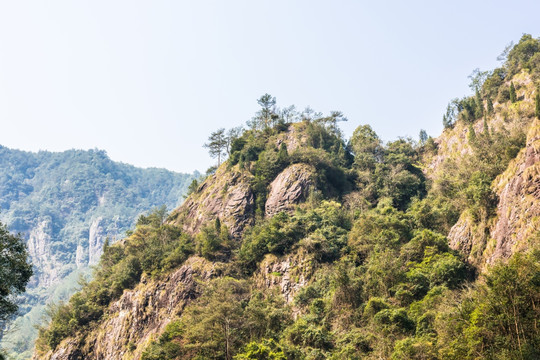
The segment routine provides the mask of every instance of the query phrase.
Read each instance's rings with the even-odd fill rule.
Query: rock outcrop
[[[202,227],[218,218],[227,226],[232,236],[238,238],[246,227],[254,222],[254,195],[250,184],[253,176],[248,172],[239,170],[238,167],[228,170],[223,165],[218,170],[201,184],[195,193],[188,197],[182,206],[171,214],[169,221],[177,225],[181,225],[185,231],[194,234]]]
[[[181,267],[163,279],[155,280],[144,278],[134,289],[125,291],[121,297],[110,305],[102,323],[85,336],[69,338],[62,343],[57,350],[39,358],[51,360],[113,359],[139,359],[148,341],[161,333],[173,315],[181,314],[185,306],[199,295],[197,281],[207,281],[213,276],[214,265],[199,257],[192,257]]]
[[[276,143],[276,147],[278,150],[283,142],[287,149],[288,153],[291,153],[298,149],[298,148],[307,144],[308,138],[302,128],[306,125],[302,123],[296,123],[289,126],[286,132],[281,134],[277,139]]]
[[[258,270],[254,276],[254,281],[259,288],[277,288],[284,298],[287,303],[292,303],[295,296],[301,288],[307,285],[312,276],[315,271],[314,265],[316,262],[312,261],[312,257],[300,248],[298,251],[284,256],[278,257],[269,253],[259,265]]]
[[[540,121],[536,119],[531,126],[528,134],[526,147],[519,154],[504,173],[495,180],[494,188],[499,198],[496,223],[492,226],[491,236],[494,240],[494,246],[488,258],[488,264],[500,258],[508,258],[513,253],[527,248],[529,241],[539,236],[540,232]]]
[[[499,200],[495,219],[488,225],[487,231],[476,229],[476,225],[465,212],[449,233],[450,246],[465,255],[470,262],[480,267],[490,264],[499,259],[507,259],[514,253],[529,248],[529,242],[540,239],[540,121],[535,119],[529,129],[526,146],[509,165],[506,171],[496,178],[492,186]]]
[[[269,194],[265,206],[265,216],[271,216],[283,211],[289,211],[293,209],[295,205],[307,198],[310,190],[314,187],[315,183],[314,179],[315,169],[313,166],[305,164],[293,164],[288,167],[277,176],[270,185]]]

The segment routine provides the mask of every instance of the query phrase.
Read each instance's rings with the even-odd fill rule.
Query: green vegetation
[[[218,159],[218,167],[221,163],[221,159],[224,155],[227,147],[228,140],[225,134],[225,128],[221,128],[216,131],[211,133],[208,139],[208,143],[203,146],[208,149],[210,156],[214,158],[217,157]]]
[[[5,328],[6,323],[18,309],[15,297],[25,291],[26,286],[33,272],[32,266],[29,262],[27,249],[21,237],[14,235],[9,232],[4,224],[0,223],[0,335]],[[0,359],[4,358],[0,352]]]
[[[407,138],[384,143],[369,125],[358,126],[348,142],[336,125],[346,118],[337,111],[325,116],[308,108],[299,114],[293,107],[278,109],[275,98],[266,94],[258,100],[261,110],[230,143],[229,158],[221,167],[248,173],[255,204],[253,224],[238,238],[232,239],[219,217],[202,226],[193,238],[166,222],[163,208],[140,218],[132,235],[122,244],[107,246],[93,281],[53,313],[51,325],[41,330],[39,345],[43,351],[55,348],[69,333],[78,332],[80,342],[105,313],[109,302],[119,297],[124,289],[135,287],[142,276],[161,279],[195,253],[219,267],[212,276],[196,280],[198,295],[171,318],[163,333],[142,344],[128,346],[142,352],[142,359],[530,359],[539,358],[540,336],[536,321],[540,316],[540,252],[537,237],[530,237],[530,251],[516,254],[507,262],[496,263],[483,272],[473,267],[456,251],[451,249],[446,235],[463,213],[486,232],[494,219],[497,200],[492,184],[525,145],[524,122],[533,119],[532,106],[520,110],[525,100],[509,103],[513,81],[521,95],[524,85],[518,82],[521,71],[537,74],[537,40],[525,35],[517,46],[508,50],[505,66],[492,72],[475,71],[471,77],[474,96],[452,100],[444,117],[445,127],[468,138],[458,156],[446,156],[439,164],[436,175],[426,180],[424,163],[438,155],[438,145],[423,132],[418,143]],[[315,185],[303,203],[288,211],[265,217],[265,205],[271,181],[291,164],[305,164],[314,170]],[[496,121],[504,122],[502,111],[522,111],[523,122],[513,128],[496,125]],[[196,197],[199,187],[194,184],[191,189]]]
[[[141,215],[138,220],[135,230],[127,240],[125,246],[115,244],[111,245],[105,244],[99,266],[94,275],[94,279],[85,285],[81,291],[72,296],[68,303],[55,306],[50,310],[51,321],[48,327],[39,329],[39,340],[36,345],[38,349],[55,348],[65,337],[86,330],[95,321],[101,318],[108,304],[122,294],[124,289],[133,288],[139,281],[142,275],[158,277],[162,272],[176,267],[184,262],[195,251],[192,239],[178,228],[164,223],[166,213],[163,207],[155,210],[147,216]]]
[[[0,223],[0,328],[3,328],[3,322],[7,320],[17,310],[18,306],[14,300],[14,296],[23,292],[32,274],[32,267],[29,262],[27,249],[21,237],[14,235],[9,232],[4,224]]]
[[[537,305],[540,300],[540,251],[536,249],[526,254],[517,254],[506,264],[497,264],[486,273],[478,284],[469,291],[462,293],[453,304],[447,300],[447,305],[442,307],[436,321],[439,336],[441,357],[448,359],[535,359],[540,357],[540,331],[537,325],[540,314],[540,310]]]
[[[112,242],[125,236],[126,231],[133,227],[139,215],[157,206],[165,205],[169,208],[177,207],[194,175],[178,174],[162,169],[142,169],[110,160],[104,151],[94,150],[87,151],[73,150],[60,153],[42,152],[34,153],[15,150],[0,146],[0,216],[3,223],[7,224],[10,230],[21,235],[28,244],[34,267],[34,279],[30,281],[26,293],[17,301],[20,305],[15,319],[3,335],[1,345],[16,359],[30,358],[37,331],[34,326],[40,322],[45,312],[45,306],[48,302],[68,299],[78,287],[78,275],[88,275],[90,267],[98,263],[102,245],[107,237]]]

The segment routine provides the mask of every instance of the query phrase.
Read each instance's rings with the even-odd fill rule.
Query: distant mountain
[[[20,358],[30,357],[36,332],[34,326],[43,316],[46,303],[51,300],[67,299],[77,286],[79,275],[88,273],[91,266],[98,263],[105,240],[109,238],[111,243],[123,237],[126,231],[133,227],[138,217],[154,208],[163,206],[172,209],[180,205],[191,181],[198,174],[183,174],[155,168],[143,169],[113,161],[101,150],[71,150],[59,153],[41,151],[37,153],[15,150],[0,146],[0,221],[6,223],[12,232],[20,232],[27,242],[34,269],[34,274],[26,294],[21,298],[20,315],[4,335],[0,345]]]

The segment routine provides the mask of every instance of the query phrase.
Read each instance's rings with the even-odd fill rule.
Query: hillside
[[[11,231],[21,233],[26,241],[34,268],[34,274],[26,293],[20,301],[20,315],[11,325],[2,341],[1,345],[20,358],[29,357],[37,331],[34,327],[44,315],[44,305],[51,300],[67,299],[74,291],[79,275],[89,273],[90,266],[98,264],[105,238],[111,242],[123,238],[127,230],[131,229],[140,214],[163,205],[173,209],[180,204],[193,175],[175,173],[161,169],[142,169],[110,160],[104,151],[93,150],[87,151],[72,150],[60,153],[45,152],[33,153],[0,147],[0,191],[1,221],[9,226]]]
[[[337,123],[347,120],[337,111],[327,116],[309,111],[296,113],[274,107],[276,101],[267,94],[259,99],[261,109],[249,123],[249,129],[230,139],[229,158],[192,190],[185,202],[167,217],[158,212],[140,217],[130,236],[105,249],[93,278],[69,302],[56,308],[49,324],[41,328],[34,359],[404,359],[539,359],[540,333],[536,323],[540,315],[540,237],[538,233],[538,211],[540,207],[538,127],[540,118],[540,41],[526,34],[509,52],[499,70],[473,73],[471,87],[474,95],[452,100],[444,117],[445,130],[437,140],[422,134],[419,142],[403,138],[385,144],[367,124],[358,126],[349,140],[344,138]]]

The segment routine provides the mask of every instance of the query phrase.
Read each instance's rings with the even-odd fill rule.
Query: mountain
[[[0,147],[0,191],[1,221],[9,226],[12,232],[21,233],[26,241],[34,268],[34,274],[26,293],[20,301],[20,314],[11,325],[2,340],[2,346],[20,358],[28,358],[38,331],[34,328],[45,314],[45,304],[52,300],[66,299],[73,293],[80,275],[89,273],[90,268],[98,263],[106,238],[112,243],[124,237],[127,230],[131,229],[139,215],[163,205],[173,209],[180,204],[189,184],[196,175],[181,174],[161,169],[142,169],[110,160],[104,151],[94,150],[86,151],[72,150],[59,153],[45,152],[32,153]]]
[[[538,139],[540,115],[540,40],[526,34],[508,53],[500,69],[472,73],[472,95],[452,100],[443,119],[445,130],[436,140],[422,132],[419,142],[403,138],[385,144],[368,125],[359,125],[350,139],[345,139],[337,124],[345,119],[339,111],[326,116],[308,111],[297,114],[268,105],[276,102],[267,94],[259,100],[262,108],[238,137],[230,138],[229,157],[215,172],[191,188],[187,200],[167,216],[157,211],[141,217],[126,238],[105,248],[93,279],[66,303],[56,307],[49,324],[41,328],[33,359],[489,359],[539,359],[540,333],[536,322],[540,316],[540,268]]]

